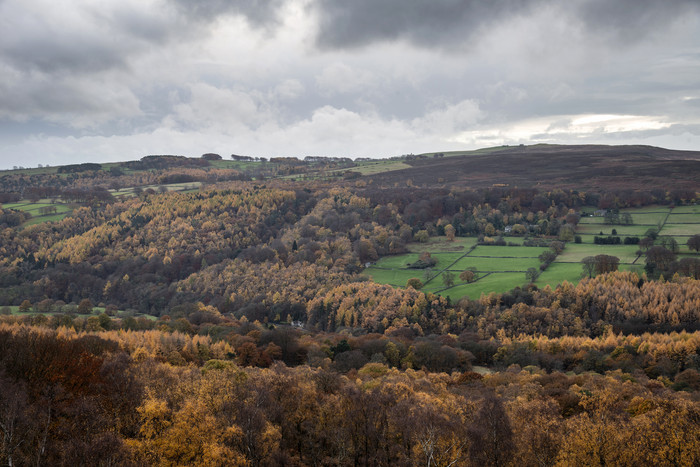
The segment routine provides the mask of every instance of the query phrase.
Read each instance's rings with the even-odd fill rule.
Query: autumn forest
[[[683,155],[685,179],[661,178],[658,167],[674,161],[654,147],[632,175],[588,167],[577,181],[568,165],[545,182],[539,175],[502,167],[492,181],[453,170],[474,162],[475,154],[410,155],[377,161],[318,157],[296,158],[148,156],[133,162],[22,169],[0,172],[0,461],[8,465],[299,465],[449,466],[699,465],[700,453],[700,213],[696,217],[700,157]],[[454,247],[461,239],[470,242],[454,259],[485,245],[503,248],[504,277],[517,278],[508,291],[458,297],[456,284],[476,284],[491,272],[472,268],[456,271],[430,246]],[[632,227],[635,208],[644,216],[657,207],[678,216],[677,233],[666,236],[662,227]],[[410,277],[398,286],[380,281],[371,272],[384,260],[403,256],[415,258],[399,269]],[[551,267],[575,268],[576,280],[536,281]],[[555,262],[578,244],[597,252],[571,263]],[[511,271],[529,247],[539,266]],[[478,155],[496,165],[511,149],[499,148]],[[586,233],[582,218],[598,216],[595,235]],[[640,158],[640,147],[618,147]],[[617,250],[629,252],[630,260],[615,256]]]

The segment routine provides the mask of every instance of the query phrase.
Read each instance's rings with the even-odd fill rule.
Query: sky
[[[211,152],[223,155],[380,157],[517,144],[641,144],[700,151],[700,0],[203,0],[0,0],[0,168],[132,160],[151,154],[175,154],[195,157]]]

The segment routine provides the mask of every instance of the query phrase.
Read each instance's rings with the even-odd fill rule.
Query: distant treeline
[[[164,169],[174,167],[206,167],[210,166],[209,160],[202,158],[188,158],[184,156],[168,155],[150,155],[144,157],[138,161],[131,161],[122,163],[121,166],[132,170]]]
[[[101,164],[93,163],[83,163],[81,164],[74,164],[62,166],[58,167],[57,173],[61,174],[70,173],[74,173],[90,171],[97,171],[102,169]]]

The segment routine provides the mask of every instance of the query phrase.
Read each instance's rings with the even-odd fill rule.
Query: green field
[[[539,276],[535,283],[540,287],[543,287],[549,285],[553,288],[565,280],[575,284],[581,279],[582,271],[582,265],[579,263],[564,263],[554,262],[544,271]]]
[[[700,215],[700,205],[692,205],[688,206],[679,206],[674,208],[672,212],[674,214],[693,214]]]
[[[402,286],[411,278],[416,277],[426,283],[425,270],[406,270],[406,264],[415,261],[421,252],[428,251],[439,262],[427,273],[433,277],[424,287],[425,292],[437,292],[454,300],[467,296],[474,299],[491,292],[502,293],[526,283],[525,272],[530,267],[539,268],[538,256],[548,249],[539,247],[479,245],[470,251],[471,246],[476,245],[476,238],[458,238],[453,242],[447,242],[445,237],[435,237],[424,243],[413,243],[407,246],[412,253],[380,259],[375,266],[369,268],[365,271],[376,282]],[[686,206],[674,209],[674,214],[669,215],[669,208],[655,206],[642,209],[624,210],[631,214],[636,225],[605,225],[602,217],[583,217],[575,233],[582,237],[583,243],[568,242],[562,254],[537,278],[536,284],[541,287],[548,285],[555,287],[565,280],[576,284],[582,277],[581,259],[605,253],[620,258],[620,270],[643,271],[644,259],[637,256],[638,245],[593,245],[593,238],[602,231],[604,236],[611,235],[614,228],[620,237],[633,236],[642,237],[649,229],[662,223],[668,215],[668,223],[659,231],[660,236],[673,236],[679,244],[681,254],[689,254],[686,244],[689,235],[700,234],[700,206]],[[475,283],[465,284],[458,279],[458,273],[469,268],[474,268],[480,277]],[[455,274],[456,286],[446,289],[440,276],[446,267]],[[512,237],[505,240],[522,242],[522,238]],[[640,221],[649,225],[639,225]]]
[[[445,236],[441,236],[437,237],[432,237],[425,243],[412,243],[407,246],[410,252],[419,253],[426,251],[431,253],[444,252],[462,252],[466,253],[471,247],[477,243],[477,239],[474,237],[458,237],[452,242],[448,242]]]
[[[463,252],[451,253],[437,253],[431,254],[432,258],[437,259],[438,262],[435,268],[444,269],[451,265],[460,259],[467,251],[461,251]],[[452,266],[450,269],[454,269]]]
[[[165,187],[169,191],[176,191],[180,192],[195,191],[201,187],[202,183],[200,182],[187,182],[185,183],[178,183],[162,185],[149,185],[138,187],[131,187],[118,190],[110,190],[111,194],[116,197],[122,196],[127,197],[131,197],[135,196],[135,189],[140,188],[145,191],[150,188],[156,191],[160,191],[160,187]]]
[[[413,263],[418,259],[419,255],[417,254],[405,254],[403,255],[389,256],[381,258],[380,260],[376,262],[375,266],[379,268],[406,268],[409,263]]]
[[[611,235],[613,229],[616,230],[618,236],[643,236],[649,228],[655,227],[656,226],[638,225],[628,225],[624,226],[616,225],[586,224],[582,224],[577,227],[576,232],[578,234],[601,235],[600,232],[606,236]]]
[[[667,220],[667,223],[672,224],[683,224],[690,223],[698,225],[698,220],[700,219],[700,215],[696,214],[684,213],[676,213],[674,209],[674,213],[670,214]]]
[[[506,292],[517,286],[521,286],[527,282],[524,273],[491,273],[473,283],[457,285],[440,293],[441,295],[448,296],[454,301],[466,296],[472,299],[477,299],[483,294],[487,295],[492,292],[501,293]]]
[[[359,161],[357,166],[347,169],[339,169],[336,171],[346,171],[348,170],[361,173],[363,175],[372,175],[385,172],[410,168],[411,166],[401,161]]]
[[[8,209],[12,209],[30,213],[32,217],[22,225],[25,226],[29,226],[45,222],[60,221],[73,211],[73,206],[61,203],[53,203],[49,200],[45,199],[34,203],[27,201],[23,201],[15,203],[10,203],[3,205],[3,208]],[[56,213],[44,215],[41,214],[41,209],[52,206],[56,208]]]
[[[543,252],[548,250],[547,248],[535,247],[511,246],[501,246],[479,245],[475,250],[470,253],[470,256],[495,257],[508,257],[531,258],[536,258]]]
[[[653,206],[647,206],[639,208],[630,208],[621,210],[624,212],[628,212],[633,215],[640,213],[666,213],[671,209],[667,206],[651,205]]]
[[[392,269],[380,269],[373,267],[365,269],[364,273],[368,275],[374,282],[400,287],[404,287],[409,279],[414,278],[418,278],[423,282],[425,282],[424,274],[424,270]]]
[[[664,225],[660,235],[679,236],[691,236],[696,234],[700,234],[700,223],[694,224],[672,224],[668,223]]]
[[[622,211],[627,212],[631,214],[633,225],[642,225],[655,226],[664,221],[669,211],[658,211],[643,213],[645,212],[638,212],[631,210]],[[590,217],[586,216],[581,218],[579,222],[580,225],[587,224],[598,224],[607,225],[611,227],[615,227],[618,225],[605,224],[605,218],[602,216],[596,216]]]
[[[598,216],[594,216],[590,217],[588,216],[584,216],[586,217],[582,217],[579,221],[579,225],[588,224],[603,224],[606,222],[605,221],[604,217]]]
[[[515,258],[477,257],[467,256],[458,261],[450,270],[455,271],[462,271],[472,267],[479,271],[486,271],[495,272],[493,271],[510,272],[519,271],[524,272],[531,267],[538,267],[540,263],[537,258]]]
[[[606,245],[582,244],[568,243],[562,254],[557,257],[556,262],[569,263],[580,263],[584,257],[593,256],[605,254],[619,257],[621,263],[633,263],[637,257],[636,252],[639,248],[637,245]]]

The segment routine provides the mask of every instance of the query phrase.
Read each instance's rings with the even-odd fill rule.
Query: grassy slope
[[[383,258],[365,272],[376,282],[390,284],[394,286],[405,286],[407,280],[414,277],[426,281],[426,271],[407,269],[405,265],[416,260],[420,252],[427,251],[439,262],[427,274],[431,279],[422,290],[428,292],[438,292],[455,300],[465,296],[474,299],[491,292],[505,292],[526,282],[524,271],[531,267],[539,268],[538,256],[547,249],[531,247],[478,245],[472,251],[468,250],[477,243],[475,238],[457,238],[454,243],[447,242],[445,237],[430,238],[429,243],[408,245],[411,253]],[[541,287],[548,285],[554,287],[565,280],[574,283],[578,282],[582,275],[581,261],[584,257],[606,254],[620,258],[620,269],[641,271],[644,265],[644,257],[638,258],[636,245],[593,245],[593,237],[601,230],[608,236],[614,227],[621,236],[644,234],[648,228],[667,220],[683,219],[683,223],[663,225],[660,235],[674,237],[679,244],[681,254],[689,254],[685,243],[689,235],[700,234],[700,206],[688,206],[674,209],[670,216],[668,207],[652,207],[630,210],[634,221],[640,220],[651,224],[647,225],[618,226],[602,224],[602,218],[584,217],[576,233],[582,235],[583,243],[568,243],[563,253],[538,277],[536,284]],[[470,267],[476,268],[480,277],[476,282],[469,284],[462,283],[458,278],[458,273]],[[441,274],[447,266],[455,275],[456,286],[446,289]],[[580,233],[592,229],[594,233]],[[508,241],[518,239],[508,237]]]

